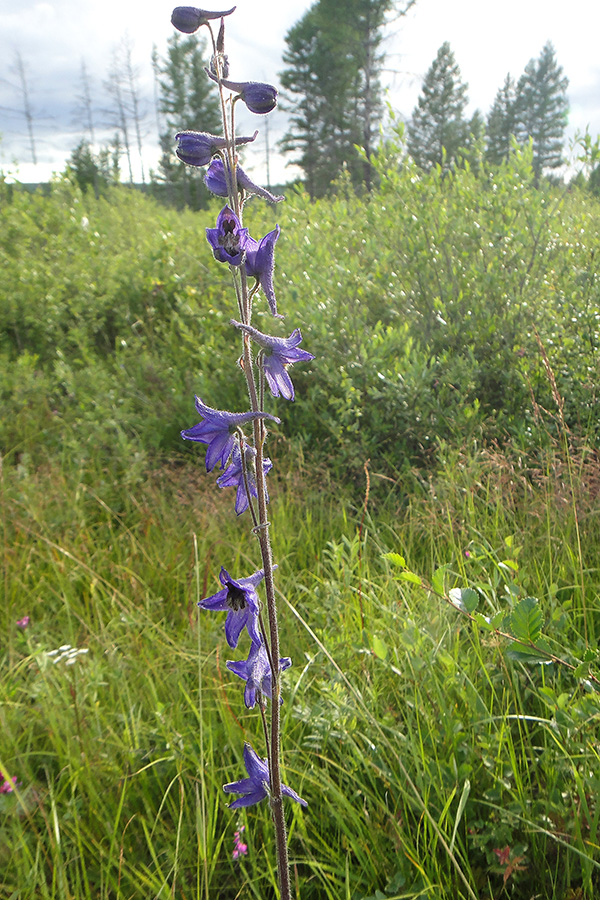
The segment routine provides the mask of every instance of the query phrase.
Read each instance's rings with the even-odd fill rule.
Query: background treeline
[[[301,170],[301,184],[312,198],[326,195],[343,170],[356,190],[371,190],[377,175],[371,158],[393,128],[384,100],[383,73],[389,65],[384,48],[391,29],[397,29],[417,0],[317,0],[286,34],[280,83],[282,90],[280,108],[288,114],[286,131],[276,148]],[[83,136],[69,159],[67,169],[82,189],[99,191],[123,179],[133,184],[135,167],[141,172],[142,182],[160,201],[175,207],[205,208],[209,200],[201,171],[182,164],[174,154],[174,134],[185,129],[220,131],[216,86],[204,76],[209,50],[203,37],[172,34],[163,57],[153,48],[154,97],[152,105],[161,151],[157,169],[145,173],[142,153],[152,107],[142,96],[131,43],[126,37],[115,49],[103,87],[105,108],[99,110],[95,88],[83,61],[76,115]],[[517,79],[508,73],[485,115],[480,109],[467,118],[468,89],[449,43],[443,43],[424,78],[422,90],[411,116],[407,117],[407,150],[421,169],[439,166],[446,171],[466,160],[476,167],[483,156],[488,164],[499,166],[516,146],[523,148],[532,142],[535,180],[558,172],[563,164],[568,110],[568,80],[558,62],[552,44],[548,42]],[[108,125],[115,130],[111,142],[99,149],[96,135]],[[597,192],[600,177],[598,166],[589,184]],[[267,170],[273,149],[266,140]]]

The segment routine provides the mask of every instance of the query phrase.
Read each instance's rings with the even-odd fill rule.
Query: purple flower
[[[286,367],[298,361],[308,361],[314,359],[314,355],[297,348],[302,339],[301,331],[296,328],[288,338],[277,338],[266,335],[251,326],[231,320],[232,324],[249,334],[253,340],[263,348],[262,366],[272,394],[275,397],[281,396],[285,399],[294,400],[294,388]]]
[[[208,24],[209,20],[223,17],[232,14],[236,8],[235,6],[226,11],[212,12],[192,7],[182,6],[174,9],[171,18],[171,22],[177,30],[187,34],[195,33],[201,25]]]
[[[30,616],[27,615],[22,618],[16,621],[16,626],[24,630],[26,628],[27,628],[30,622]]]
[[[183,131],[174,135],[177,141],[176,154],[186,164],[200,167],[208,165],[215,154],[226,148],[227,143],[224,137],[203,132],[189,131]],[[253,136],[235,137],[235,147],[254,141],[258,134],[256,130]]]
[[[253,642],[260,643],[262,639],[258,630],[259,599],[255,589],[264,576],[264,570],[260,570],[248,577],[237,580],[233,579],[222,566],[219,577],[223,588],[213,595],[198,602],[198,606],[206,610],[227,611],[225,626],[226,639],[230,647],[235,649],[242,630],[246,627]]]
[[[278,224],[275,229],[269,233],[258,242],[249,236],[246,243],[246,254],[245,265],[247,274],[257,280],[266,296],[272,315],[278,318],[283,318],[277,311],[277,304],[273,284],[274,260],[274,249],[280,233],[280,228]]]
[[[225,79],[221,79],[221,83],[224,87],[237,93],[250,111],[256,114],[266,114],[272,111],[277,104],[277,100],[278,92],[276,88],[266,83],[252,82],[235,82]],[[207,69],[206,70],[207,74],[213,81],[218,82],[218,78]]]
[[[204,178],[205,183],[208,189],[216,195],[224,197],[228,195],[228,190],[224,162],[220,159],[212,160]],[[270,202],[275,203],[280,202],[286,198],[282,195],[275,196],[267,190],[257,185],[251,181],[239,164],[236,168],[237,184],[239,190],[244,190],[248,193],[257,195]]]
[[[268,656],[264,644],[252,642],[247,661],[227,661],[226,665],[228,669],[246,682],[244,697],[246,707],[250,709],[255,707],[257,691],[272,700],[272,674]],[[292,665],[291,659],[287,657],[279,659],[279,672],[284,671]]]
[[[195,406],[203,421],[189,429],[180,431],[182,438],[207,444],[206,461],[206,470],[211,471],[218,462],[221,468],[225,467],[234,449],[236,441],[235,429],[257,418],[267,418],[279,424],[280,419],[264,412],[233,413],[225,411],[218,411],[206,405],[196,395]]]
[[[249,506],[248,496],[243,475],[242,456],[238,445],[234,445],[230,463],[221,476],[217,477],[217,484],[220,488],[229,487],[237,487],[235,506],[235,513],[240,516]],[[246,469],[246,476],[251,497],[258,497],[256,482],[256,450],[244,442]],[[272,461],[267,457],[263,457],[263,470],[265,477],[272,468]],[[265,490],[265,500],[269,501],[268,494]]]
[[[13,792],[15,787],[21,783],[17,782],[17,776],[13,776],[12,779],[3,781],[3,782],[0,786],[0,794],[4,794]]]
[[[216,228],[206,228],[207,239],[213,250],[213,254],[219,262],[228,263],[232,266],[240,266],[244,258],[244,252],[250,239],[247,228],[242,228],[239,220],[233,211],[226,205],[221,211],[217,219]]]
[[[263,800],[268,795],[270,788],[270,777],[266,759],[261,759],[247,742],[244,747],[244,763],[249,777],[223,786],[223,790],[227,793],[235,793],[243,795],[228,805],[232,809],[251,806]],[[282,783],[281,788],[281,793],[305,807],[309,805],[297,793]]]

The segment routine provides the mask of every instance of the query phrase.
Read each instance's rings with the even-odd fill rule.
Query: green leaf
[[[550,647],[545,640],[541,639],[537,641],[536,648],[528,648],[516,641],[512,642],[505,651],[505,655],[514,661],[530,664],[548,664],[552,663],[551,657],[552,652]]]
[[[519,640],[528,643],[537,643],[540,636],[543,623],[543,619],[538,600],[532,597],[527,597],[520,601],[511,614],[509,620],[509,629],[512,635]]]
[[[432,577],[431,585],[434,592],[440,595],[444,595],[444,576],[449,567],[449,564],[445,564],[437,568]]]
[[[582,662],[576,667],[573,673],[575,678],[583,678],[588,676],[589,672],[590,664],[587,662]]]
[[[474,615],[475,622],[486,631],[494,631],[494,626],[489,618],[485,616],[480,612],[476,612]]]
[[[449,596],[453,604],[460,609],[470,614],[474,613],[479,603],[479,594],[471,588],[454,588],[449,591]]]
[[[382,554],[382,558],[388,560],[392,565],[404,568],[406,567],[406,563],[404,557],[397,553],[393,552],[387,552],[389,553]]]
[[[378,636],[374,635],[372,639],[372,648],[373,652],[379,659],[384,660],[387,656],[388,650],[387,646],[383,640]]]
[[[413,572],[409,571],[404,571],[399,573],[397,577],[402,580],[404,580],[418,585],[422,584],[421,578]]]

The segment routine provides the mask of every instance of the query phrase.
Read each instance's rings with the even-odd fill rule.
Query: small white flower
[[[58,649],[49,651],[46,654],[47,657],[51,658],[53,663],[56,664],[64,660],[66,665],[73,665],[75,662],[78,656],[89,653],[89,648],[75,648],[68,644],[63,644]]]

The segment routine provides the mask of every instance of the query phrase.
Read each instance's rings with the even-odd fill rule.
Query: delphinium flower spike
[[[259,599],[255,587],[264,579],[264,570],[259,570],[250,576],[236,580],[230,576],[225,568],[221,567],[219,579],[224,588],[214,594],[198,602],[200,608],[213,611],[227,611],[228,615],[225,623],[225,633],[227,641],[230,647],[235,649],[242,631],[246,628],[253,642],[261,643],[262,639],[258,629]]]
[[[293,385],[287,370],[288,366],[299,361],[309,361],[315,358],[313,354],[298,348],[302,338],[300,330],[296,328],[288,338],[278,338],[267,335],[250,326],[231,320],[231,324],[247,333],[263,349],[262,366],[273,397],[279,396],[289,400],[294,400],[295,393]]]
[[[252,643],[246,660],[226,663],[231,671],[245,681],[244,699],[248,708],[259,707],[267,758],[260,757],[247,743],[243,752],[248,777],[225,785],[224,792],[242,795],[232,802],[231,808],[247,807],[268,797],[273,818],[280,900],[292,900],[283,795],[306,807],[306,802],[281,781],[281,675],[291,664],[289,657],[280,657],[279,628],[271,541],[266,477],[273,465],[265,453],[266,421],[281,421],[264,410],[265,378],[273,396],[293,400],[295,391],[286,368],[297,361],[315,358],[299,347],[302,337],[298,328],[287,338],[272,337],[252,327],[253,296],[260,290],[266,298],[272,316],[280,318],[273,284],[275,246],[281,233],[278,224],[258,241],[252,238],[243,220],[246,198],[253,194],[271,203],[284,199],[254,184],[238,163],[237,148],[254,141],[255,137],[235,138],[235,114],[237,101],[242,101],[252,113],[267,115],[277,104],[277,88],[262,82],[229,80],[223,19],[215,43],[211,20],[234,12],[211,13],[191,7],[177,7],[171,21],[181,32],[192,33],[203,24],[210,28],[213,54],[206,75],[218,85],[224,137],[201,131],[181,131],[177,136],[177,156],[192,166],[209,166],[205,181],[212,192],[227,199],[214,227],[206,229],[206,236],[216,261],[229,265],[240,322],[233,323],[244,332],[238,370],[244,373],[250,408],[249,412],[235,413],[214,409],[196,397],[200,423],[181,432],[184,439],[207,444],[205,464],[208,472],[218,466],[223,470],[217,480],[218,487],[236,487],[235,512],[239,515],[249,508],[253,533],[258,541],[263,567],[246,578],[234,579],[223,566],[219,576],[222,589],[198,602],[202,609],[226,612],[225,635],[229,646],[235,648],[246,630]],[[264,609],[260,603],[256,587],[264,581]],[[247,847],[239,842],[236,859]],[[268,725],[265,704],[270,697]],[[254,343],[259,349],[254,359]]]
[[[223,790],[227,793],[234,793],[243,795],[229,804],[231,809],[251,806],[260,802],[268,796],[270,791],[270,778],[267,760],[259,757],[253,749],[250,744],[246,743],[243,750],[244,763],[249,777],[224,785]],[[309,804],[294,791],[282,782],[281,787],[282,796],[286,796],[305,807]]]

